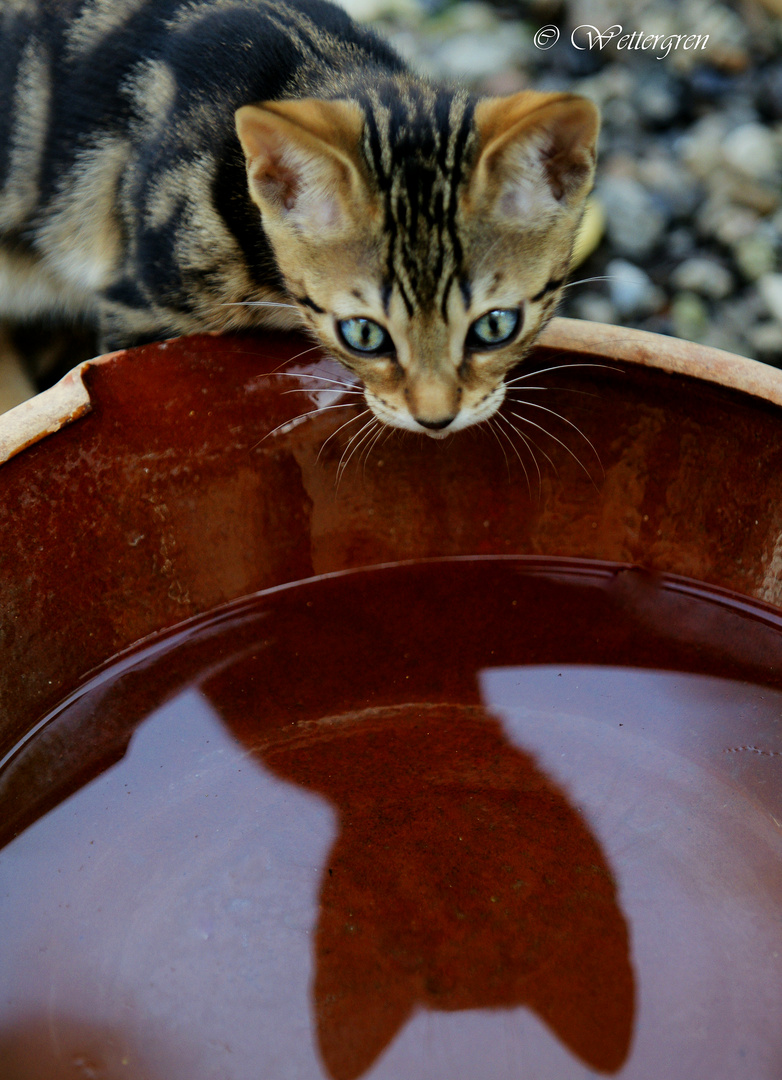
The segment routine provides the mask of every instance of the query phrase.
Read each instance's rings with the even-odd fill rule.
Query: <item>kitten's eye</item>
[[[496,347],[508,343],[516,334],[521,322],[521,313],[519,308],[512,309],[496,309],[488,312],[475,321],[468,330],[466,341],[467,346],[478,350]]]
[[[372,320],[360,316],[339,321],[337,327],[339,335],[345,345],[354,352],[364,355],[382,355],[392,353],[394,349],[393,343],[387,331],[377,323]]]

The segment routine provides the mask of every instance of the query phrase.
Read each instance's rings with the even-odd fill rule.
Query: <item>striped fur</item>
[[[300,326],[362,379],[370,408],[386,423],[438,435],[491,416],[504,397],[503,376],[523,355],[551,313],[567,270],[573,239],[592,178],[597,121],[593,106],[570,95],[521,94],[507,99],[482,99],[414,77],[384,42],[324,0],[4,0],[0,17],[0,84],[12,89],[0,119],[0,319],[68,318],[96,325],[105,349],[194,332]],[[466,345],[474,320],[498,307],[522,309],[521,330],[509,346],[482,351]],[[341,319],[369,318],[388,333],[394,349],[382,356],[356,355],[337,330]]]

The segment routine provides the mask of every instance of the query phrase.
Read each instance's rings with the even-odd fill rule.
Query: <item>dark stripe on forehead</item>
[[[413,316],[414,306],[411,299],[408,295],[403,283],[401,279],[397,278],[396,283],[409,317]]]
[[[434,279],[439,280],[443,273],[445,260],[445,252],[442,240],[442,233],[445,219],[443,194],[442,190],[438,190],[435,197],[433,212],[434,222],[438,232],[437,255],[433,271]]]
[[[300,304],[309,308],[319,314],[325,314],[325,309],[322,308],[307,295],[293,297]]]
[[[549,293],[559,289],[564,284],[565,278],[551,278],[536,295],[531,298],[531,302],[536,302],[540,300]]]
[[[393,262],[398,230],[396,221],[392,213],[391,185],[389,176],[384,169],[383,160],[383,144],[376,116],[370,99],[364,95],[360,101],[365,115],[365,141],[371,159],[368,163],[372,169],[378,182],[378,188],[383,197],[384,209],[384,230],[387,247],[386,270],[382,294],[382,299],[385,313],[388,313],[395,274]]]
[[[442,297],[440,308],[442,317],[445,322],[448,322],[447,309],[448,299],[455,277],[455,272],[452,270],[449,274],[444,287]]]
[[[365,119],[365,133],[371,160],[370,165],[378,178],[384,178],[382,159],[382,145],[376,117],[368,100],[364,97],[361,101]]]
[[[449,275],[444,288],[441,304],[441,313],[444,321],[448,322],[447,308],[448,300],[451,289],[456,278],[456,273],[453,269]],[[460,278],[458,283],[464,307],[465,313],[469,311],[472,300],[472,290],[470,282],[465,278]]]
[[[444,312],[452,279],[466,280],[463,264],[463,251],[457,227],[458,193],[468,168],[469,144],[473,126],[474,102],[460,93],[407,83],[378,85],[374,94],[363,94],[360,101],[366,116],[364,147],[368,167],[374,173],[384,206],[383,229],[387,246],[386,281],[398,287],[409,315],[419,303],[427,305],[440,295]],[[451,274],[443,295],[440,285],[445,273]]]
[[[456,225],[457,203],[457,192],[465,174],[467,143],[473,127],[474,104],[472,100],[466,102],[462,117],[461,124],[454,145],[454,161],[452,178],[449,188],[449,203],[447,209],[447,227],[453,248],[455,265],[458,274],[463,277],[463,251]]]
[[[471,305],[472,297],[472,291],[470,283],[465,279],[461,279],[459,283],[465,309],[465,312],[468,311]]]

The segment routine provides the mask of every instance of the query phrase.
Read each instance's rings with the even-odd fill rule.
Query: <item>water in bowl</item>
[[[599,1076],[772,1080],[782,1072],[782,621],[772,609],[703,586],[613,565],[545,559],[486,558],[402,565],[327,577],[254,596],[138,644],[95,674],[17,747],[0,769],[0,1072],[5,1079],[287,1080],[293,1078],[448,1080],[559,1080]]]

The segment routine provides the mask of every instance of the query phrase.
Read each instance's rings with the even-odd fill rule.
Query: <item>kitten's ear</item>
[[[350,101],[306,99],[244,106],[236,112],[236,130],[246,158],[250,193],[262,212],[304,232],[337,230],[344,227],[347,207],[355,203],[363,186],[358,164],[358,147],[363,127],[363,114],[359,106]]]
[[[341,904],[330,911],[342,917],[338,927],[332,915],[324,936],[322,915],[317,934],[316,970],[314,1000],[319,1051],[328,1074],[335,1080],[358,1080],[365,1075],[402,1029],[415,1009],[421,976],[416,972],[411,972],[390,958],[381,927],[364,918],[356,942],[349,941],[344,928],[354,921],[353,910]]]
[[[592,186],[600,118],[596,105],[576,95],[523,92],[508,98],[490,98],[478,103],[475,112],[475,122],[481,145],[468,195],[471,201],[488,203],[499,216],[547,219],[562,209],[579,206]]]

